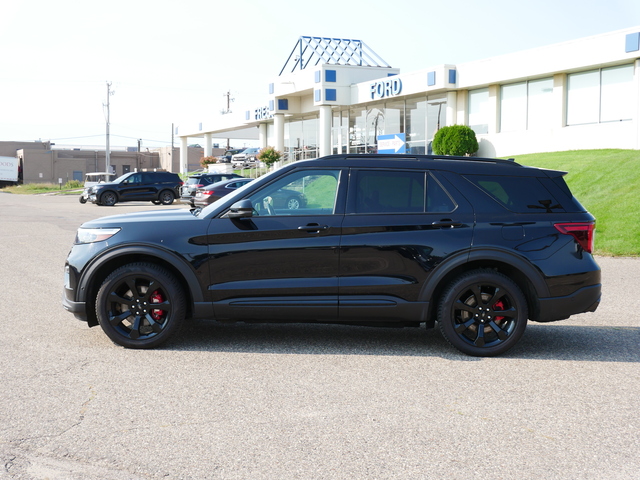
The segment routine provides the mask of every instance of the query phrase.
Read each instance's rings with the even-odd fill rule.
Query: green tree
[[[257,157],[260,161],[264,162],[266,165],[270,166],[274,163],[280,160],[282,153],[271,146],[268,146],[261,149],[258,154]]]
[[[477,139],[475,133],[470,127],[463,125],[454,125],[440,128],[434,136],[432,146],[433,152],[437,155],[447,155],[462,156],[475,154],[479,148]]]

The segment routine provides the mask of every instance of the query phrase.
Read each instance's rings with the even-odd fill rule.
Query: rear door
[[[344,216],[344,193],[340,188],[345,172],[339,168],[315,169],[295,169],[254,192],[248,194],[254,209],[253,217],[242,219],[216,218],[211,221],[208,236],[211,283],[209,288],[216,318],[246,318],[250,319],[275,318],[288,320],[337,318],[338,296],[339,248],[342,221]],[[306,199],[305,207],[296,209],[274,207],[273,197],[282,189],[296,191]]]
[[[351,169],[348,198],[340,250],[340,320],[375,320],[400,319],[422,321],[419,317],[429,299],[424,297],[423,289],[432,271],[449,257],[467,252],[472,240],[474,217],[471,205],[463,198],[455,198],[443,184],[444,180],[424,170]]]

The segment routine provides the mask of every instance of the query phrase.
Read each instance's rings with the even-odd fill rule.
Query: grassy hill
[[[574,194],[579,200],[596,218],[595,253],[601,255],[640,256],[640,150],[582,150],[574,151],[521,155],[514,157],[515,161],[524,165],[567,171],[565,179]]]

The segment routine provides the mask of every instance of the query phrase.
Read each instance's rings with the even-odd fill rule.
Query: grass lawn
[[[565,179],[574,194],[579,200],[596,218],[595,253],[601,255],[640,256],[640,150],[611,150],[587,150],[521,155],[514,157],[516,162],[525,165],[567,171]]]

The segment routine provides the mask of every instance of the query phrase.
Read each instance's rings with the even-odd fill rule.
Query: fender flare
[[[145,255],[155,257],[167,263],[183,277],[187,284],[188,292],[194,303],[201,303],[205,301],[200,283],[194,270],[179,256],[167,250],[161,249],[155,246],[140,244],[138,245],[130,245],[114,248],[104,252],[100,255],[92,260],[83,273],[78,284],[78,296],[77,300],[83,302],[87,300],[88,287],[92,284],[97,271],[105,264],[118,257],[126,255]]]
[[[506,264],[519,271],[529,280],[535,293],[538,298],[548,298],[550,294],[548,286],[541,271],[533,264],[528,260],[512,253],[512,252],[490,247],[482,247],[459,253],[454,256],[449,258],[436,267],[423,287],[421,293],[421,298],[425,298],[430,300],[440,284],[451,272],[464,265],[476,262],[496,262]]]

